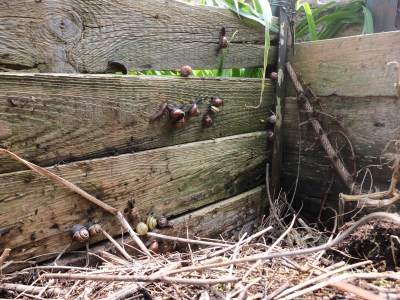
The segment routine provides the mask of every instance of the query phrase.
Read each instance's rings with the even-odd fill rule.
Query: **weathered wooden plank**
[[[260,186],[248,191],[205,207],[170,220],[170,224],[173,228],[155,229],[156,232],[167,235],[183,237],[187,238],[187,228],[190,236],[214,238],[218,238],[222,237],[226,240],[236,240],[239,234],[246,232],[250,234],[261,218],[265,204],[265,188]],[[163,253],[181,248],[182,244],[147,236],[143,236],[142,241],[147,245],[156,239],[159,243],[159,251]],[[48,260],[55,256],[53,252],[40,257],[30,259],[30,263],[11,264],[2,273],[12,272],[42,261]],[[74,265],[85,264],[85,257],[81,254],[72,253],[70,254],[66,253],[58,262],[59,265]],[[105,241],[90,247],[91,253],[98,254],[103,251],[112,252],[116,251],[111,243]],[[125,236],[116,238],[119,243],[127,243],[133,246],[136,246],[133,241],[126,233]],[[134,255],[139,253],[133,252],[132,248],[126,247],[126,250]],[[95,257],[91,256],[91,264]]]
[[[266,125],[260,123],[272,107],[274,88],[268,81],[262,105],[259,109],[246,109],[244,105],[258,103],[261,86],[260,80],[253,79],[188,78],[153,76],[69,75],[13,74],[1,73],[0,78],[0,142],[25,159],[47,166],[64,161],[72,161],[142,150],[255,131],[264,130]],[[202,114],[189,120],[182,129],[177,130],[164,119],[159,122],[149,124],[149,118],[158,108],[161,102],[166,101],[177,104],[181,102],[188,103],[200,95],[207,96],[220,95],[224,102],[221,112],[216,116],[213,125],[209,128],[202,128]],[[0,173],[20,170],[22,166],[0,156]],[[208,101],[199,105],[203,114],[208,106]]]
[[[356,154],[357,171],[364,170],[357,176],[357,182],[362,183],[366,168],[370,171],[375,186],[383,190],[388,188],[391,176],[390,162],[398,157],[398,142],[400,138],[400,121],[398,117],[400,108],[397,97],[344,97],[333,96],[321,98],[324,112],[338,118],[353,146]],[[306,122],[301,127],[301,133],[300,180],[298,186],[298,194],[307,195],[307,198],[323,198],[331,180],[333,172],[322,150],[315,141],[315,135]],[[283,177],[287,185],[291,185],[297,176],[299,137],[299,123],[298,108],[294,98],[288,98],[286,104],[286,111],[284,145]],[[344,132],[343,129],[331,122],[328,128],[334,146],[341,149],[345,144],[343,136],[338,131]],[[340,180],[336,180],[331,191],[329,205],[336,206],[338,192],[349,192]],[[349,147],[345,147],[340,153],[350,172],[353,173],[353,164]],[[371,181],[368,174],[364,183],[364,188],[368,189]],[[333,121],[321,115],[317,116],[322,122]],[[300,123],[306,120],[305,116],[300,116]],[[315,102],[315,108],[320,107]]]
[[[145,69],[170,70],[179,68],[183,65],[190,65],[194,68],[201,69],[217,68],[221,57],[221,51],[217,51],[222,26],[226,27],[228,39],[237,31],[228,55],[225,60],[225,67],[231,68],[263,66],[264,27],[257,22],[244,20],[226,9],[204,6],[196,6],[186,3],[168,0],[134,1],[97,0],[88,2],[83,0],[64,1],[60,0],[44,1],[7,0],[0,3],[0,34],[2,42],[0,46],[0,70],[21,70],[35,72],[74,73],[103,73],[107,71],[110,62],[117,62],[124,65],[129,70],[141,70]],[[271,52],[271,62],[275,62],[276,50],[274,46]]]
[[[305,81],[310,82],[314,91],[321,96],[333,95],[362,97],[365,96],[397,96],[395,84],[398,80],[397,75],[397,68],[395,64],[388,65],[389,62],[394,61],[400,62],[400,31],[377,34],[347,37],[335,39],[311,42],[307,42],[296,44],[296,51],[294,57],[290,50],[288,59],[297,73],[301,73]]]
[[[246,134],[163,148],[101,159],[83,161],[50,168],[55,173],[79,186],[91,194],[123,212],[128,200],[135,200],[136,206],[143,217],[151,209],[156,214],[176,216],[214,202],[246,191],[262,183],[264,179],[265,165],[271,154],[271,147],[267,150],[266,132]],[[8,247],[12,249],[12,259],[21,260],[48,252],[59,251],[69,242],[68,230],[75,224],[90,220],[101,221],[104,228],[112,234],[119,234],[120,227],[116,219],[72,192],[30,171],[22,171],[0,175],[0,227],[7,227],[11,229],[11,233],[0,237],[0,248]]]

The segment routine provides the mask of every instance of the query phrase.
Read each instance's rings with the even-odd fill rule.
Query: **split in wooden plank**
[[[267,128],[261,121],[272,107],[274,87],[267,81],[262,105],[257,109],[246,109],[244,105],[258,103],[258,92],[261,88],[261,81],[257,79],[186,78],[157,76],[138,76],[27,74],[18,74],[0,73],[0,143],[18,155],[41,166],[137,151],[262,130]],[[188,119],[184,127],[177,130],[165,119],[149,124],[149,118],[164,100],[176,104],[180,102],[188,103],[197,97],[218,95],[223,99],[224,105],[219,114],[215,116],[213,125],[207,129],[202,127],[202,115]],[[21,165],[0,156],[0,173],[21,170]],[[201,112],[205,112],[209,99],[199,104]]]
[[[263,65],[264,42],[264,27],[259,23],[239,17],[230,10],[207,6],[195,6],[184,2],[159,0],[118,2],[109,0],[105,1],[96,0],[89,3],[83,0],[66,1],[36,1],[28,2],[20,0],[11,2],[3,0],[0,6],[0,30],[3,42],[0,47],[0,70],[19,70],[36,72],[73,73],[105,73],[113,61],[132,71],[145,69],[162,70],[175,70],[186,64],[198,69],[217,69],[221,58],[221,51],[217,51],[222,26],[226,28],[228,38],[237,30],[237,34],[231,44],[231,50],[225,60],[225,68],[259,67]],[[271,52],[271,62],[275,62],[276,52],[274,46]]]
[[[143,219],[151,209],[155,214],[173,216],[186,212],[245,191],[264,181],[265,164],[271,153],[267,149],[266,132],[259,132],[181,145],[107,158],[73,163],[48,169],[76,184],[84,190],[121,211],[126,207],[128,200],[133,200]],[[113,236],[121,231],[117,221],[103,211],[83,200],[76,194],[30,171],[24,171],[0,175],[0,227],[8,227],[12,232],[0,237],[0,248],[12,248],[11,257],[15,260],[22,260],[49,252],[60,251],[69,243],[70,239],[68,232],[73,225],[91,220],[102,221],[102,227]]]
[[[301,73],[307,82],[311,82],[313,90],[320,96],[337,95],[351,97],[376,96],[397,96],[396,82],[398,84],[398,67],[394,64],[388,64],[389,62],[394,61],[400,62],[400,31],[389,32],[369,35],[345,37],[335,39],[300,43],[295,46],[295,55],[289,52],[289,60],[297,72]]]

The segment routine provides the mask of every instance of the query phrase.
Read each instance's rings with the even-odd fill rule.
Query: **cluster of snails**
[[[140,216],[138,211],[134,206],[134,202],[132,201],[128,201],[128,206],[125,210],[125,213],[129,214],[128,215],[127,217],[130,224],[135,224],[137,221],[136,227],[136,231],[138,235],[144,235],[149,231],[151,231],[158,226],[158,227],[163,228],[168,227],[169,225],[168,219],[164,216],[155,217],[152,213],[148,214],[148,215],[145,222],[141,221],[140,220]]]
[[[85,225],[79,224],[74,225],[70,231],[70,235],[71,235],[73,241],[76,241],[82,243],[86,243],[89,239],[89,238],[97,236],[97,235],[102,232],[100,224],[90,222]]]
[[[169,226],[168,220],[165,216],[155,217],[154,215],[150,214],[146,217],[146,222],[144,222],[140,221],[136,226],[136,231],[138,235],[143,235],[147,234],[147,232],[151,231],[157,227],[164,228]]]
[[[204,115],[203,117],[203,121],[202,122],[204,127],[209,127],[212,125],[213,121],[213,115],[218,114],[216,113],[220,112],[221,107],[223,104],[223,102],[219,96],[212,96],[211,98],[211,102],[208,109]]]
[[[150,118],[149,122],[151,123],[162,118],[163,116],[167,115],[176,129],[182,128],[185,124],[187,118],[198,116],[200,113],[199,107],[199,103],[207,97],[198,97],[186,106],[182,104],[176,105],[171,104],[166,101],[160,104],[158,111],[153,114]],[[212,125],[213,122],[212,115],[218,113],[223,103],[219,96],[212,96],[210,105],[203,117],[202,123],[204,127],[208,127]]]

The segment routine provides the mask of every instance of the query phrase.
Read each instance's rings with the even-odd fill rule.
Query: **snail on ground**
[[[87,242],[89,238],[89,232],[85,226],[81,224],[75,224],[70,231],[73,241],[76,241],[82,243]]]
[[[148,231],[149,230],[147,225],[143,222],[139,222],[136,227],[136,231],[138,235],[146,235]]]
[[[163,228],[169,226],[169,224],[168,220],[165,216],[161,216],[157,218],[157,225],[161,228]]]

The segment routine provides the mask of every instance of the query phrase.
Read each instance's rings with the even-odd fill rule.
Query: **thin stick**
[[[148,232],[147,235],[150,236],[173,241],[178,242],[193,244],[203,245],[221,247],[229,247],[233,245],[220,243],[215,242],[211,242],[199,240],[190,239],[186,238],[182,238],[173,236],[164,235],[159,233],[153,232]],[[228,249],[225,249],[222,251],[226,251]]]
[[[367,264],[371,264],[373,262],[368,260],[369,261],[364,261],[349,265],[339,268],[327,273],[323,273],[323,274],[308,280],[304,282],[286,290],[280,294],[278,298],[291,294],[290,296],[294,295],[298,295],[296,293],[292,294],[295,291],[312,284],[314,285],[317,282],[327,278],[335,274],[354,268],[362,266]]]
[[[242,244],[246,244],[250,242],[252,240],[262,235],[268,231],[272,230],[274,228],[271,226],[268,227],[254,234],[243,241],[242,240]],[[236,247],[236,244],[232,244],[234,245],[228,245],[228,247],[219,251],[217,251],[208,256],[209,257],[214,257],[226,252],[227,251],[232,249]]]
[[[357,228],[372,219],[377,218],[384,218],[389,219],[395,222],[400,224],[400,217],[395,214],[388,213],[382,212],[374,212],[364,217],[351,225],[348,229],[331,241],[325,244],[319,246],[296,250],[277,253],[256,255],[251,256],[234,260],[228,260],[228,261],[219,263],[206,265],[198,267],[187,267],[176,270],[170,271],[168,275],[177,273],[201,270],[218,267],[225,266],[232,264],[236,264],[250,262],[255,261],[259,259],[271,259],[275,258],[295,256],[300,255],[304,255],[328,249],[337,244],[343,240],[348,236]]]
[[[3,251],[1,256],[0,257],[0,267],[2,266],[6,259],[8,257],[11,250],[10,248],[5,248]]]
[[[36,295],[39,295],[43,289],[43,287],[26,285],[21,284],[3,283],[1,284],[0,285],[0,290],[10,291],[14,291],[18,293],[28,292],[28,293]],[[47,295],[58,296],[56,295],[61,296],[65,295],[65,291],[59,288],[47,288],[46,293]]]
[[[263,277],[259,277],[257,278],[256,278],[249,283],[245,286],[238,290],[234,292],[229,296],[234,297],[246,290],[250,289],[248,288],[259,282],[262,278]]]
[[[117,243],[115,239],[110,236],[105,230],[101,228],[102,233],[105,235],[114,246],[128,261],[132,261],[132,257]]]
[[[155,275],[147,276],[111,275],[103,275],[95,274],[97,275],[74,274],[54,274],[48,273],[40,276],[41,279],[60,279],[75,280],[108,281],[114,281],[137,282],[165,282],[179,284],[189,285],[204,286],[227,283],[232,282],[238,282],[241,278],[236,277],[213,279],[193,279],[183,278],[164,276],[153,276]]]
[[[236,259],[237,256],[241,247],[240,248],[241,243],[244,239],[246,237],[247,233],[245,233],[239,240],[237,243],[233,253],[232,258],[233,260]],[[228,273],[231,278],[232,275],[234,266],[232,263],[229,268],[229,273]],[[231,289],[231,284],[229,283],[227,287],[227,290],[230,291]],[[227,300],[231,298],[232,297],[228,291],[228,294],[226,298]]]
[[[351,293],[357,296],[357,298],[367,300],[384,300],[384,298],[383,298],[378,295],[374,293],[349,283],[341,281],[337,281],[339,282],[332,282],[327,285],[330,286],[345,292]]]
[[[139,283],[141,284],[134,285],[119,291],[118,292],[111,295],[106,298],[108,300],[117,300],[126,298],[127,296],[132,294],[138,290],[145,287],[146,286],[151,283]],[[161,275],[167,271],[168,270],[172,270],[181,267],[181,262],[177,262],[170,264],[156,272],[151,275]]]

